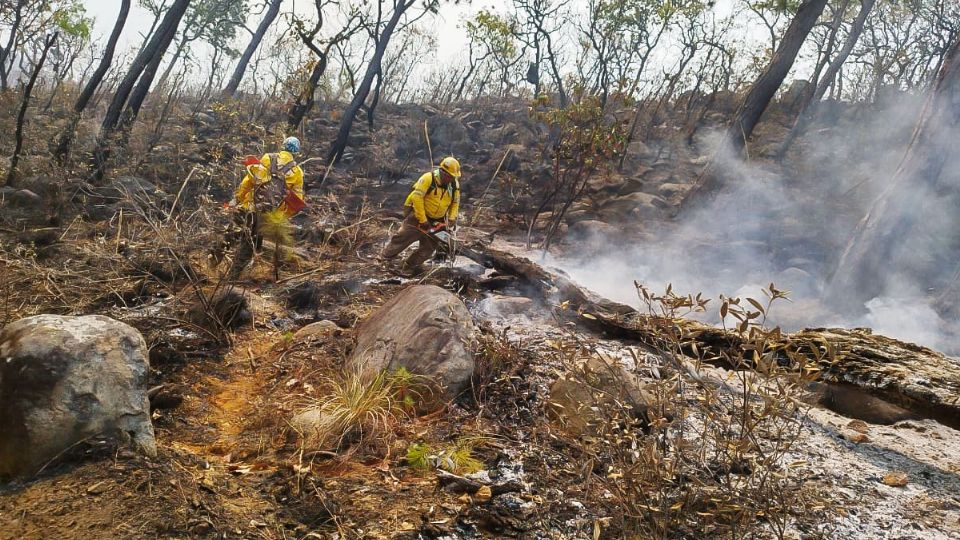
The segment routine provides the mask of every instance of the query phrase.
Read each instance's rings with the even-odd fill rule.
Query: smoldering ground
[[[826,102],[816,122],[780,165],[764,156],[771,153],[760,141],[748,148],[754,159],[718,154],[719,164],[730,180],[725,190],[700,208],[689,210],[677,221],[642,224],[645,240],[606,235],[575,239],[568,245],[591,246],[590,250],[571,257],[572,249],[549,260],[587,287],[614,300],[639,305],[634,279],[655,291],[663,291],[669,282],[677,292],[763,299],[762,289],[771,283],[790,292],[791,302],[774,306],[769,322],[790,330],[816,326],[871,327],[877,332],[955,354],[960,353],[960,344],[952,337],[958,322],[939,304],[927,278],[915,272],[916,261],[941,261],[941,275],[952,275],[958,256],[944,257],[956,244],[956,240],[929,231],[948,231],[960,213],[941,191],[908,188],[885,211],[924,220],[930,227],[904,228],[902,236],[887,239],[901,247],[871,279],[878,280],[871,289],[880,292],[867,298],[837,293],[828,286],[858,223],[891,181],[909,143],[924,102],[924,96],[901,94],[871,107]],[[718,324],[717,302],[712,302],[703,318]],[[713,136],[703,146],[702,153],[713,156],[719,137]],[[956,160],[950,166],[960,168]]]

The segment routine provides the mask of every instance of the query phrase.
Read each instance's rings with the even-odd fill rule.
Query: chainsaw
[[[462,255],[488,268],[492,267],[492,264],[482,255],[458,243],[455,237],[447,228],[445,223],[440,222],[427,229],[426,234],[438,242],[438,247],[437,253],[440,260],[445,260],[452,263],[458,255]]]
[[[437,252],[438,256],[438,260],[443,259],[450,261],[454,260],[456,256],[455,241],[452,234],[448,231],[445,223],[439,222],[426,229],[425,234],[437,242],[438,246]]]

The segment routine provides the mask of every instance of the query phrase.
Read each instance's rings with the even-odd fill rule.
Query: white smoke
[[[894,337],[939,350],[951,350],[952,346],[944,334],[947,324],[929,304],[915,297],[902,298],[878,297],[867,302],[865,306],[869,312],[864,316],[864,325],[873,329],[876,333]]]
[[[956,354],[958,345],[948,338],[953,321],[944,321],[931,305],[929,294],[916,284],[901,278],[913,258],[922,258],[938,247],[936,240],[897,238],[909,255],[890,262],[882,295],[861,305],[837,305],[824,289],[857,223],[895,171],[903,155],[922,105],[921,96],[902,96],[896,104],[882,109],[854,105],[834,109],[846,116],[827,129],[818,124],[800,142],[799,160],[782,168],[770,158],[749,162],[730,156],[718,156],[718,162],[731,182],[729,189],[697,211],[690,212],[678,223],[644,224],[652,239],[636,243],[624,236],[575,238],[567,246],[577,246],[579,255],[570,258],[571,249],[548,262],[565,270],[575,280],[610,299],[638,306],[634,279],[655,291],[662,291],[669,282],[677,292],[762,299],[762,289],[771,283],[790,292],[791,301],[774,307],[771,323],[790,331],[820,326],[871,327],[880,333]],[[914,192],[909,203],[934,209],[928,220],[950,210],[933,194]],[[719,323],[715,301],[706,320]]]

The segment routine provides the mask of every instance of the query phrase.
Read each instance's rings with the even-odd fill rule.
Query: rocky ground
[[[505,379],[490,383],[484,403],[456,405],[428,417],[410,419],[396,426],[396,439],[384,454],[360,452],[345,458],[303,452],[287,423],[297,409],[323,391],[322,376],[338,370],[352,345],[352,327],[379,304],[410,284],[364,258],[321,264],[308,279],[323,291],[339,291],[304,311],[285,307],[291,284],[269,284],[269,269],[261,265],[244,287],[251,299],[251,321],[233,335],[233,345],[199,357],[155,359],[153,378],[184,398],[180,407],[153,412],[159,450],[157,459],[146,459],[122,447],[91,441],[54,462],[36,477],[5,486],[0,502],[3,538],[186,537],[267,538],[464,538],[514,536],[533,538],[591,538],[612,518],[589,484],[579,486],[562,447],[543,446],[543,409],[553,380],[567,368],[550,351],[570,336],[596,344],[611,358],[645,358],[638,344],[601,338],[585,328],[570,328],[538,300],[524,297],[520,288],[511,287],[497,294],[466,292],[465,300],[485,333],[525,351]],[[793,526],[790,537],[955,538],[960,513],[959,434],[931,420],[909,420],[889,426],[871,425],[814,407],[806,413],[802,434],[790,456],[799,474],[823,497],[813,509],[817,519]],[[510,491],[490,497],[441,487],[437,474],[414,471],[404,461],[405,445],[417,441],[457,441],[466,437],[483,438],[475,450],[486,471],[480,478],[495,486],[515,482]],[[140,306],[110,309],[109,314],[133,324],[164,300]],[[316,318],[338,322],[312,337],[292,337],[291,332]],[[425,280],[452,287],[443,266]],[[713,377],[735,381],[729,372],[708,367]],[[482,270],[461,259],[458,269]],[[197,337],[181,329],[186,342]]]
[[[903,420],[887,425],[866,422],[856,417],[871,412],[871,406],[851,412],[853,416],[842,416],[820,405],[805,409],[801,434],[789,457],[807,481],[821,489],[826,498],[815,506],[819,509],[828,508],[829,517],[808,523],[793,533],[808,538],[960,538],[960,455],[957,444],[960,432],[930,419]],[[516,341],[528,345],[556,337],[558,326],[551,317],[530,316],[536,309],[516,313],[487,309],[481,313],[496,313],[494,325],[503,329]],[[637,344],[621,341],[601,340],[603,351],[629,365],[637,356]],[[734,372],[716,367],[702,366],[703,373],[736,387],[739,381]],[[491,303],[496,306],[497,302],[487,300],[479,304]]]
[[[544,173],[534,157],[539,131],[521,103],[463,105],[455,110],[383,108],[384,126],[373,132],[360,127],[345,162],[322,188],[311,171],[310,210],[297,219],[296,255],[274,279],[268,250],[235,288],[246,300],[229,329],[209,325],[200,299],[217,298],[227,287],[206,256],[230,218],[219,211],[235,172],[232,161],[251,141],[227,139],[225,122],[207,114],[175,127],[137,173],[100,188],[70,177],[55,191],[42,173],[4,191],[1,270],[3,323],[37,313],[104,314],[139,329],[149,346],[151,388],[159,386],[152,413],[158,453],[150,459],[122,444],[92,436],[49,461],[38,474],[0,486],[0,538],[610,538],[651,536],[628,527],[630,520],[650,523],[625,510],[618,446],[593,432],[589,412],[557,413],[558,379],[582,386],[583,365],[598,357],[660,391],[680,379],[684,389],[660,395],[661,403],[694,411],[686,421],[695,428],[712,409],[733,410],[725,401],[702,406],[711,392],[692,383],[647,342],[611,335],[574,312],[565,301],[506,271],[495,274],[461,257],[455,265],[435,264],[427,275],[409,281],[375,258],[379,248],[399,222],[396,202],[406,193],[412,172],[426,166],[425,144],[411,135],[429,118],[434,151],[467,156],[465,240],[537,258],[523,247],[523,214]],[[796,506],[751,519],[756,528],[732,531],[715,525],[710,501],[689,510],[699,517],[663,537],[777,537],[777,516],[788,516],[785,538],[956,538],[960,529],[960,434],[922,415],[883,426],[806,405],[787,421],[799,433],[770,469],[788,478],[791,488],[779,494]],[[326,398],[353,351],[359,324],[407,286],[432,283],[458,295],[477,323],[482,374],[465,400],[393,423],[380,438],[342,447],[311,447],[291,424],[297,413]],[[660,234],[705,159],[706,142],[690,147],[663,136],[664,126],[633,146],[625,170],[591,180],[585,200],[571,208],[563,228],[568,238],[555,254],[595,256],[598,234],[609,241],[645,243]],[[774,230],[805,255],[780,256],[777,270],[815,274],[827,261],[801,224],[779,218],[774,205],[748,231]],[[479,471],[454,475],[412,467],[407,454],[416,443],[440,448],[469,446]],[[202,170],[190,185],[168,175],[160,165],[172,155]],[[735,392],[744,388],[735,372],[702,364],[699,374]],[[633,419],[615,418],[607,435],[656,429],[656,417],[644,413],[642,429],[624,429]],[[713,470],[706,464],[709,488],[753,473]],[[321,114],[308,128],[318,141],[336,125]],[[836,212],[847,203],[832,201],[822,212]],[[209,141],[225,141],[211,157]],[[856,111],[845,111],[843,121],[856,122]],[[51,211],[51,196],[64,205]],[[704,236],[697,247],[717,240]]]

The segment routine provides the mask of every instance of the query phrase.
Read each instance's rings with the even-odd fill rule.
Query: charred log
[[[940,353],[924,347],[873,334],[867,329],[817,328],[781,336],[769,345],[784,361],[790,354],[801,355],[818,366],[822,382],[854,386],[874,396],[923,417],[931,418],[951,427],[960,428],[960,364]],[[665,334],[678,335],[683,353],[729,369],[743,369],[744,365],[730,365],[725,359],[739,357],[747,344],[735,333],[690,320],[661,318],[642,314],[631,307],[601,298],[583,289],[568,279],[550,272],[529,260],[476,244],[472,251],[480,254],[478,262],[489,264],[501,272],[513,275],[554,304],[568,303],[565,313],[585,326],[612,338],[633,340],[657,349],[663,345]]]

